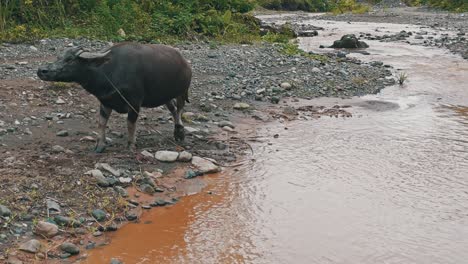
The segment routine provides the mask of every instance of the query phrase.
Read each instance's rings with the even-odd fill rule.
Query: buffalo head
[[[95,53],[89,52],[80,47],[74,47],[66,50],[63,55],[59,57],[55,62],[39,67],[37,74],[40,79],[47,81],[51,81],[72,82],[77,81],[86,74],[86,69],[93,66],[95,67],[100,65],[109,59],[107,56],[110,50],[100,53]]]

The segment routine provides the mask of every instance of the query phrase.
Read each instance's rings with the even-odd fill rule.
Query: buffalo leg
[[[99,137],[96,144],[94,151],[97,153],[101,153],[105,150],[106,146],[106,131],[107,123],[112,112],[112,109],[105,106],[101,104],[100,106],[99,123]]]
[[[128,135],[128,149],[133,152],[136,150],[136,144],[135,146],[136,138],[135,132],[136,130],[136,122],[138,118],[139,112],[139,108],[135,108],[136,112],[134,110],[130,110],[128,113],[127,119]]]
[[[175,100],[170,100],[166,105],[166,106],[171,113],[173,117],[174,125],[175,123],[174,137],[176,141],[183,141],[185,137],[184,132],[184,128],[182,124],[181,115],[181,111],[180,113],[178,103],[177,101],[177,106]]]
[[[182,120],[182,112],[185,105],[185,96],[180,96],[176,98],[176,103],[177,109],[175,119],[175,128],[174,135],[176,140],[180,141],[184,141],[185,137],[185,132]]]

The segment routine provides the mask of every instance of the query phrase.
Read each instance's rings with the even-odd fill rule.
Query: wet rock
[[[72,243],[66,242],[60,246],[61,250],[72,255],[76,255],[79,254],[80,250],[79,247]]]
[[[203,174],[203,173],[199,171],[188,170],[185,174],[184,178],[187,179],[191,179],[196,177],[204,175]]]
[[[40,241],[35,239],[32,239],[20,245],[19,250],[21,250],[30,253],[37,253],[41,248],[41,243]]]
[[[157,153],[156,151],[155,157],[158,161],[165,162],[175,162],[177,159],[179,155],[179,153],[178,152],[170,151],[158,151]]]
[[[200,172],[204,174],[215,173],[220,171],[220,167],[219,167],[212,162],[206,159],[196,156],[195,155],[192,159],[192,165],[197,168]]]
[[[171,204],[171,203],[165,200],[161,199],[157,199],[156,201],[151,204],[151,206],[155,207],[159,206],[163,206]]]
[[[43,221],[39,221],[35,228],[34,232],[38,235],[50,238],[53,237],[58,234],[59,231],[58,226],[52,223],[47,222]]]
[[[237,110],[245,110],[250,108],[250,105],[246,103],[238,103],[234,104],[233,108]]]
[[[5,217],[9,217],[11,214],[11,210],[7,207],[3,205],[0,205],[0,216]]]
[[[69,132],[65,130],[63,130],[56,133],[56,135],[60,137],[64,137],[69,136]]]
[[[313,37],[318,35],[318,32],[315,30],[311,31],[299,31],[298,34],[299,37]]]
[[[149,184],[146,183],[141,185],[140,184],[140,188],[142,192],[149,194],[154,194],[155,192],[155,191],[154,187]]]
[[[126,212],[126,214],[125,215],[128,221],[133,221],[137,219],[138,217],[136,213],[132,212]]]
[[[98,222],[102,222],[102,221],[106,220],[106,214],[103,210],[99,209],[96,209],[92,211],[92,215]]]
[[[110,264],[123,264],[125,263],[117,259],[113,258],[112,260],[111,258]]]
[[[334,42],[332,46],[329,47],[332,48],[345,48],[349,49],[360,48],[367,48],[369,47],[368,44],[362,41],[359,41],[357,37],[353,34],[349,34],[342,36],[342,38],[341,39]]]
[[[186,151],[184,151],[180,153],[179,152],[178,161],[184,162],[187,162],[191,161],[192,157],[192,154]]]

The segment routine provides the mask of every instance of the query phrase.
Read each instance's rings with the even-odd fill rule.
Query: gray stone
[[[192,154],[186,151],[184,151],[180,153],[179,152],[178,161],[185,162],[191,161],[192,157]]]
[[[76,255],[79,254],[80,250],[79,247],[72,243],[66,242],[60,246],[61,250],[72,255]]]
[[[224,121],[226,120],[218,122],[218,126],[221,127],[222,127],[229,126],[227,127],[235,128],[235,127],[232,122],[228,121]]]
[[[59,231],[58,226],[52,223],[47,222],[43,221],[39,221],[37,225],[36,226],[34,231],[37,235],[49,238],[53,237],[58,234]]]
[[[65,152],[66,149],[63,147],[59,145],[54,145],[52,148],[52,152],[56,153],[60,153]]]
[[[140,185],[140,188],[142,192],[149,194],[153,194],[155,193],[155,189],[149,184],[145,184],[147,183]]]
[[[35,239],[32,239],[20,245],[19,250],[20,250],[31,253],[36,253],[40,250],[41,246],[41,242],[40,241]]]
[[[106,214],[103,210],[99,209],[96,209],[92,211],[92,216],[99,222],[101,222],[105,220],[106,218]]]
[[[195,155],[192,159],[192,165],[198,169],[201,173],[206,174],[211,173],[215,173],[220,171],[220,167],[219,167],[212,162],[206,159],[196,156]]]
[[[67,133],[69,132],[65,130],[62,130],[56,133],[58,134],[55,134],[59,137],[66,137],[70,134]]]
[[[155,155],[155,157],[158,161],[165,162],[175,162],[177,159],[179,155],[179,153],[178,152],[170,151],[157,151]]]
[[[78,221],[72,218],[58,215],[59,216],[54,217],[54,221],[59,225],[61,226],[74,227],[80,227],[82,224]]]
[[[154,155],[148,151],[144,150],[140,153],[145,157],[152,158],[154,158]]]
[[[117,259],[113,258],[112,260],[111,258],[110,264],[123,264],[125,263]]]
[[[121,176],[121,172],[120,171],[115,169],[108,164],[106,163],[97,163],[95,166],[95,168],[107,171],[117,177],[119,177]]]
[[[4,205],[0,205],[0,216],[7,217],[11,215],[11,210],[5,206]]]
[[[332,48],[345,48],[349,49],[360,48],[366,48],[370,47],[365,42],[361,41],[359,41],[357,37],[353,34],[349,34],[342,36],[342,38],[341,39],[334,42],[332,46],[329,47]]]

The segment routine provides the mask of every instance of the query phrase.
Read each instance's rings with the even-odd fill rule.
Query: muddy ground
[[[77,258],[86,256],[86,250],[96,246],[103,232],[112,231],[127,221],[137,221],[142,208],[169,205],[177,202],[177,198],[198,189],[203,183],[196,179],[185,179],[200,174],[196,166],[189,162],[164,163],[153,157],[158,150],[186,151],[195,156],[214,159],[217,166],[235,166],[250,149],[247,139],[255,133],[252,125],[273,118],[298,118],[293,99],[290,106],[272,111],[266,109],[281,100],[297,97],[308,98],[323,96],[347,97],[377,92],[395,82],[390,69],[381,65],[367,64],[333,55],[316,60],[299,56],[284,55],[273,44],[237,45],[218,46],[204,43],[177,46],[193,65],[194,76],[189,100],[184,117],[188,136],[183,144],[175,143],[172,136],[173,126],[169,112],[165,108],[144,109],[138,122],[137,154],[126,151],[126,116],[113,114],[108,125],[108,148],[104,154],[92,153],[96,138],[98,101],[75,84],[47,83],[38,80],[35,73],[40,64],[51,61],[67,47],[81,45],[97,51],[110,43],[80,39],[46,39],[36,43],[0,45],[0,206],[0,262],[29,263],[33,258],[37,261],[73,262],[73,248],[63,249],[63,242],[71,242],[81,250]],[[299,109],[303,118],[316,118],[322,115],[347,116],[347,112],[338,106],[332,109],[315,108]],[[143,193],[150,193],[154,198],[153,202],[138,201]],[[27,247],[32,253],[18,252],[18,247]],[[53,230],[36,230],[45,225]]]

